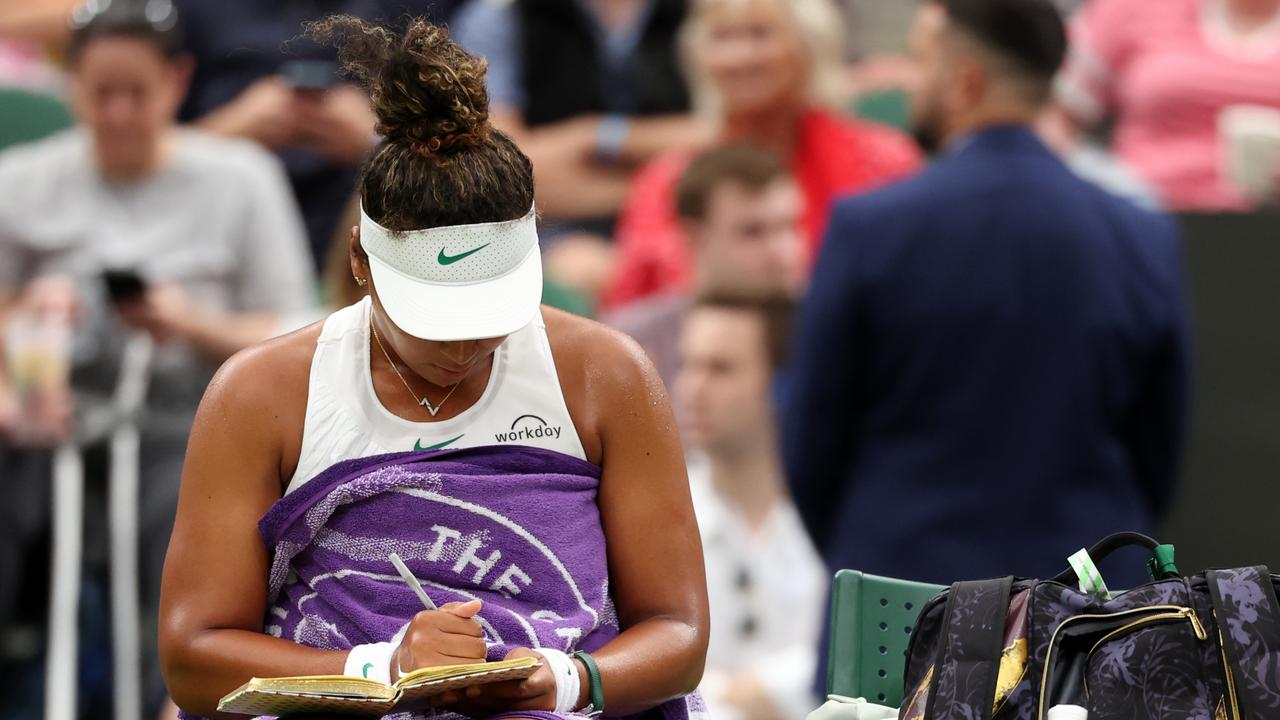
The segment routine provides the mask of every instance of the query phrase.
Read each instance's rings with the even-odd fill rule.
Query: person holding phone
[[[338,77],[335,53],[300,36],[302,24],[326,14],[340,12],[380,22],[396,22],[408,16],[425,16],[438,21],[448,19],[457,0],[320,0],[313,2],[246,0],[172,0],[183,15],[184,49],[195,61],[191,90],[181,108],[179,118],[218,135],[252,140],[281,158],[303,215],[316,268],[322,266],[342,211],[355,188],[357,168],[376,142],[374,115],[364,90]]]
[[[42,542],[47,508],[48,473],[22,459],[47,456],[46,450],[14,448],[19,435],[46,446],[72,441],[86,448],[85,466],[91,516],[107,470],[101,432],[95,434],[89,410],[107,405],[119,377],[121,352],[129,336],[143,333],[155,340],[145,410],[138,421],[141,438],[140,564],[144,613],[155,615],[163,551],[172,521],[187,434],[201,395],[219,362],[239,349],[280,332],[311,306],[315,292],[302,225],[279,163],[252,143],[215,137],[174,124],[192,65],[180,51],[172,5],[115,2],[79,13],[69,48],[72,105],[80,123],[70,131],[0,153],[0,327],[20,318],[70,324],[67,382],[77,411],[62,402],[50,404],[54,416],[35,434],[21,432],[33,419],[23,413],[6,378],[21,370],[0,359],[0,441],[6,498],[29,498],[0,504],[0,527],[26,527],[22,536],[0,535],[0,595],[16,592],[30,543]],[[103,545],[90,522],[87,563]],[[163,689],[153,667],[153,701]],[[54,337],[37,327],[26,338]]]

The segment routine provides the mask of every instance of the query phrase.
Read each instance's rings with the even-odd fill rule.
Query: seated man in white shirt
[[[689,472],[704,548],[712,626],[703,690],[713,717],[731,720],[790,720],[802,718],[818,704],[812,690],[829,577],[789,498],[780,462],[770,384],[786,350],[791,302],[786,296],[725,291],[701,296],[688,312],[681,339],[682,366],[674,390],[682,416],[686,446],[692,450]]]

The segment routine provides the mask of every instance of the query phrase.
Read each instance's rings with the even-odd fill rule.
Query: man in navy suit
[[[912,109],[921,143],[941,154],[936,164],[912,179],[837,205],[803,314],[792,366],[784,387],[784,458],[797,505],[830,566],[937,583],[1009,574],[1049,577],[1066,567],[1066,556],[1116,530],[1150,531],[1167,506],[1175,482],[1188,390],[1188,335],[1179,239],[1172,222],[1119,200],[1075,177],[1029,129],[1046,104],[1067,44],[1061,20],[1048,0],[937,0],[922,7],[912,37],[924,76]],[[1136,573],[1116,578],[1118,587],[1141,577]]]

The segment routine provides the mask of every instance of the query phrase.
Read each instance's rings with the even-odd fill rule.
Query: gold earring
[[[367,281],[364,278],[353,276],[353,278],[359,287],[364,287]]]

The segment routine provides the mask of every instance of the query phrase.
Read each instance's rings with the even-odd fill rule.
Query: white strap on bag
[[[807,716],[807,720],[885,720],[896,719],[899,713],[897,709],[871,703],[863,698],[853,698],[837,695],[828,695],[828,701]]]

